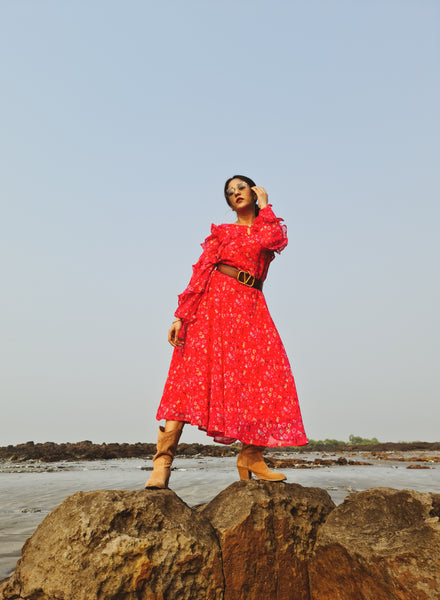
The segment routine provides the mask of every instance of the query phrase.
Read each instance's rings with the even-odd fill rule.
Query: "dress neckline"
[[[247,225],[239,223],[233,222],[235,223],[231,223],[232,225],[242,227],[251,228],[253,225],[255,221],[256,220],[254,220],[251,225]]]
[[[236,226],[234,227],[239,227],[245,229],[248,235],[250,235],[253,224],[253,222],[251,225],[247,225],[238,223],[234,223],[230,224]]]

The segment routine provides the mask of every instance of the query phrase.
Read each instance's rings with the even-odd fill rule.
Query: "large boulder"
[[[45,519],[24,546],[22,557],[13,576],[3,587],[3,598],[7,600],[17,598],[29,600],[166,600],[210,599],[217,600],[223,599],[223,578],[219,545],[213,529],[204,516],[192,510],[170,490],[152,490],[135,491],[107,491],[79,492],[68,498]]]
[[[308,583],[307,562],[313,548],[318,528],[335,506],[326,491],[316,488],[306,488],[299,485],[257,481],[232,483],[200,511],[209,519],[216,531],[221,547],[225,580],[225,600],[309,600],[310,596]]]
[[[336,509],[326,491],[294,484],[248,481],[234,483],[203,507],[191,509],[170,490],[112,491],[79,492],[68,498],[43,521],[23,548],[23,554],[12,577],[0,586],[0,600],[435,600],[440,600],[440,495],[378,488],[351,495]]]
[[[309,565],[311,600],[440,600],[440,494],[419,493],[411,490],[397,490],[386,488],[376,488],[352,494],[330,514],[318,534],[314,554]]]

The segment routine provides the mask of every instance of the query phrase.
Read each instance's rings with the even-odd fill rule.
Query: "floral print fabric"
[[[184,345],[174,349],[168,376],[156,418],[183,421],[196,425],[220,443],[229,444],[237,440],[244,443],[270,447],[280,446],[305,445],[307,441],[302,422],[295,384],[285,349],[270,315],[262,292],[244,285],[215,269],[217,262],[226,263],[264,280],[275,253],[283,250],[287,244],[286,228],[269,205],[261,210],[251,227],[233,224],[212,225],[211,234],[202,245],[203,253],[193,268],[193,275],[187,288],[179,297],[179,303],[175,314],[183,320],[182,334]]]

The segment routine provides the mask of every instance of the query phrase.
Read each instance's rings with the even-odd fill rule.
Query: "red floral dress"
[[[302,421],[294,380],[284,347],[270,315],[262,291],[248,287],[215,269],[216,264],[220,262],[234,266],[264,280],[275,252],[281,252],[287,245],[286,228],[269,205],[262,209],[250,228],[236,224],[212,225],[211,234],[202,245],[203,253],[193,268],[193,275],[187,288],[179,297],[179,303],[175,314],[183,320],[182,336],[185,345],[174,349],[168,376],[156,418],[182,421],[196,425],[220,443],[229,444],[237,440],[249,444],[274,447],[279,446],[305,445],[307,441]]]

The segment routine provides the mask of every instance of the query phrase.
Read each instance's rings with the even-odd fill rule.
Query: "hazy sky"
[[[178,296],[186,286],[211,224],[234,220],[221,193],[225,179],[236,172],[247,174],[268,190],[275,212],[286,220],[290,246],[272,264],[264,294],[291,360],[308,437],[348,439],[349,433],[386,440],[439,440],[439,216],[440,1],[434,0],[334,0],[110,1],[10,0],[0,4],[0,204],[0,343],[1,445],[31,441],[155,441],[157,426],[155,416],[172,354],[166,339]],[[212,441],[192,427],[187,427],[182,441]]]

